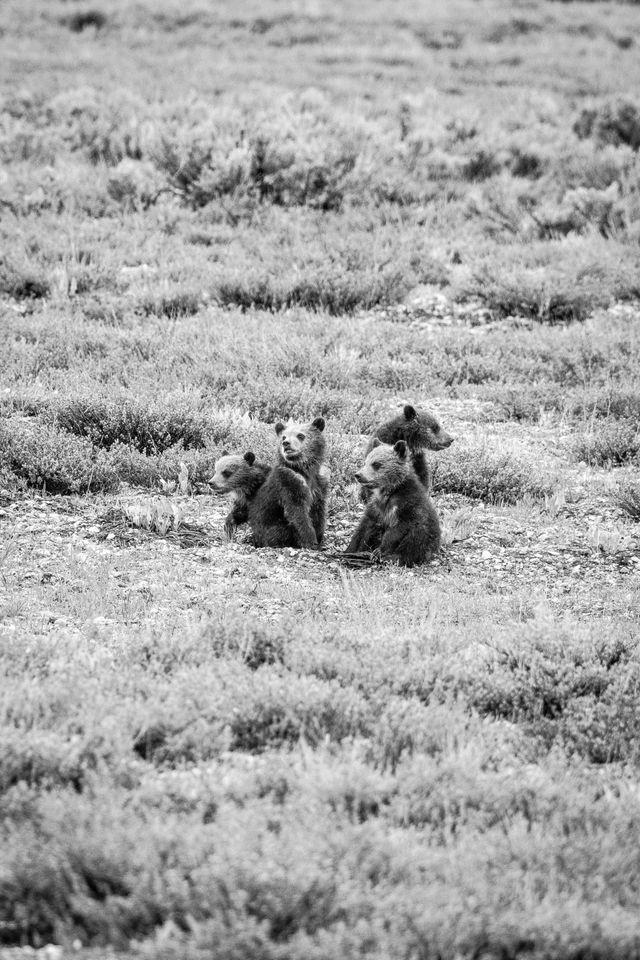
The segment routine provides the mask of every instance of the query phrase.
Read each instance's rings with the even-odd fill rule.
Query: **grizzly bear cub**
[[[404,566],[410,567],[428,561],[439,552],[441,536],[439,520],[424,485],[419,481],[411,465],[407,443],[401,439],[393,445],[383,444],[376,438],[361,470],[355,476],[357,481],[373,494],[347,549],[347,553],[376,552],[383,558],[393,560]]]
[[[250,521],[250,515],[257,492],[262,486],[271,468],[265,464],[257,463],[255,455],[251,450],[242,455],[230,455],[225,449],[220,459],[216,461],[214,474],[209,481],[216,493],[223,494],[231,492],[233,496],[233,506],[225,519],[224,528],[227,538],[232,539],[238,526]]]
[[[367,447],[366,455],[373,449],[374,441],[392,445],[401,440],[405,441],[412,455],[412,463],[417,477],[430,492],[431,475],[424,453],[424,449],[438,451],[449,447],[455,439],[444,430],[435,418],[428,411],[415,409],[411,404],[406,404],[401,413],[377,427],[373,438]],[[368,499],[365,489],[363,499]]]
[[[277,423],[275,429],[279,439],[277,459],[251,505],[248,515],[256,546],[317,548],[323,541],[326,522],[326,504],[328,488],[328,470],[323,465],[325,442],[323,434],[325,422],[321,416],[306,425],[290,421],[286,424]]]

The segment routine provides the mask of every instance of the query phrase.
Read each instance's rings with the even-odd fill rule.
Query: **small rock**
[[[62,960],[63,956],[63,951],[60,946],[52,944],[48,944],[39,951],[39,955],[46,960]]]

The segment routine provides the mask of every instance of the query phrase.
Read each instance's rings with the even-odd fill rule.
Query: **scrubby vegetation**
[[[640,113],[636,7],[624,2],[510,4],[507,0],[400,2],[261,2],[5,0],[0,9],[0,531],[0,746],[0,951],[56,943],[80,958],[103,948],[129,957],[287,960],[333,958],[625,958],[639,955],[638,604],[640,417]],[[348,568],[330,557],[347,542],[361,508],[353,480],[367,436],[398,402],[432,407],[456,443],[429,459],[447,550],[424,569]],[[260,550],[221,538],[226,504],[212,498],[206,482],[225,447],[271,459],[277,419],[325,416],[331,486],[327,553]]]

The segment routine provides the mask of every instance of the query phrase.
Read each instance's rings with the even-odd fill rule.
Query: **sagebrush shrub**
[[[296,111],[284,110],[253,117],[251,124],[239,113],[222,112],[199,122],[189,130],[165,131],[155,152],[155,161],[177,194],[195,208],[223,197],[253,196],[257,202],[285,206],[308,206],[323,210],[335,210],[341,207],[348,178],[355,167],[358,151],[355,140],[347,128],[334,124],[310,109]]]
[[[625,143],[635,150],[640,149],[640,105],[637,100],[627,96],[604,101],[594,106],[585,108],[581,111],[574,124],[574,130],[580,138],[592,137],[599,143],[603,145],[611,144],[615,146]]]
[[[110,171],[107,183],[107,195],[126,210],[146,209],[156,201],[161,192],[161,181],[154,167],[149,161],[145,162],[136,161],[130,158],[125,158]]]
[[[100,30],[107,24],[108,19],[105,13],[97,9],[89,9],[75,12],[67,17],[62,18],[61,22],[73,32],[79,33],[90,27]]]
[[[91,87],[84,86],[59,93],[51,99],[46,110],[56,122],[61,135],[71,151],[83,151],[92,163],[104,163],[114,166],[126,158],[140,160],[150,152],[156,136],[148,106],[142,99],[127,91],[117,90],[105,94]]]

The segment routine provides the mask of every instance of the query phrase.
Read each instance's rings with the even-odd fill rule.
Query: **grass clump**
[[[620,489],[614,496],[614,501],[619,508],[630,518],[636,522],[640,522],[640,485],[628,484]]]

